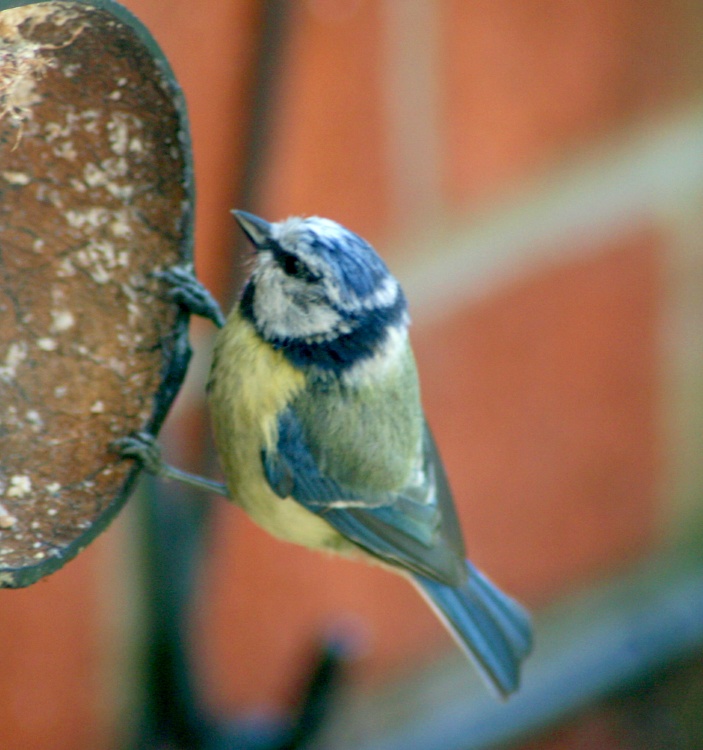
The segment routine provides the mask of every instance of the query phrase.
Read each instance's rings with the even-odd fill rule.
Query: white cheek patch
[[[331,338],[343,332],[342,318],[340,314],[322,302],[306,300],[306,304],[296,304],[295,299],[301,296],[303,282],[286,276],[274,263],[261,265],[257,272],[254,305],[254,315],[257,325],[267,338]]]
[[[279,335],[292,338],[314,338],[319,337],[323,339],[337,336],[340,332],[341,316],[331,308],[320,305],[309,307],[306,311],[294,306],[290,307],[284,324],[284,328]]]

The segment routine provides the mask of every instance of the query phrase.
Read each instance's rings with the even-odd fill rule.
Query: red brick
[[[610,244],[580,261],[558,266],[517,283],[510,288],[431,327],[417,326],[414,337],[428,414],[444,454],[473,554],[500,581],[534,599],[570,588],[649,550],[655,533],[661,438],[658,421],[660,402],[658,328],[662,290],[660,244],[652,231],[645,230]]]
[[[500,191],[627,124],[651,115],[697,90],[703,59],[697,54],[701,12],[682,0],[670,3],[629,0],[569,0],[499,0],[495,2],[465,2],[452,0],[439,6],[443,10],[442,49],[444,60],[444,98],[446,199],[456,207],[495,200]]]
[[[242,175],[243,140],[248,119],[251,70],[261,7],[253,0],[201,0],[196,4],[179,0],[163,3],[150,0],[125,0],[124,4],[149,28],[169,60],[186,97],[192,134],[197,190],[196,230],[197,268],[200,276],[219,298],[226,298],[231,291],[224,286],[231,276],[223,272],[226,262],[230,260],[234,222],[230,214]]]
[[[0,673],[0,747],[6,750],[86,750],[111,747],[114,740],[114,706],[107,707],[107,702],[117,694],[115,686],[108,686],[111,666],[105,646],[105,590],[98,569],[108,570],[116,561],[111,553],[112,539],[107,534],[59,572],[27,589],[0,591],[0,631],[2,635],[2,669]]]
[[[383,146],[384,115],[381,82],[382,32],[379,3],[330,1],[292,4],[290,39],[286,53],[277,114],[277,123],[263,181],[264,194],[262,211],[273,219],[295,214],[317,214],[333,218],[370,237],[382,230],[387,214],[387,178]]]
[[[430,611],[409,583],[391,573],[359,563],[345,561],[274,540],[232,508],[224,505],[217,510],[215,548],[205,572],[194,639],[201,678],[211,705],[224,714],[236,708],[265,705],[284,706],[307,666],[311,650],[322,633],[341,628],[356,632],[365,646],[354,672],[355,679],[367,683],[383,679],[406,662],[430,658],[432,642],[452,647]]]

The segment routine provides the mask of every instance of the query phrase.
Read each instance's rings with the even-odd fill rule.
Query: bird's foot
[[[220,329],[224,324],[225,318],[218,303],[207,289],[195,276],[192,264],[173,266],[165,270],[153,272],[156,277],[170,284],[169,297],[191,313],[209,319]]]
[[[164,473],[164,464],[161,455],[161,450],[155,436],[143,431],[139,431],[127,436],[117,439],[109,447],[123,458],[131,458],[137,460],[148,473],[158,476]]]
[[[204,491],[218,494],[224,497],[231,497],[228,488],[222,483],[178,469],[164,462],[161,456],[161,449],[155,437],[149,433],[141,431],[114,441],[110,447],[123,458],[131,458],[140,462],[145,471],[153,475],[173,480]]]

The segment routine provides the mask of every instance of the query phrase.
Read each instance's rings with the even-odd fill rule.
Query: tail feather
[[[503,631],[517,657],[522,660],[528,656],[532,649],[532,630],[530,617],[522,606],[503,592],[488,579],[467,560],[470,584],[480,590],[484,598],[484,604],[489,607],[493,618]]]
[[[532,639],[529,615],[520,605],[502,592],[467,561],[468,577],[466,583],[460,588],[446,585],[418,575],[413,576],[415,582],[437,612],[442,620],[477,667],[482,675],[501,697],[506,698],[519,688],[521,663],[531,650]]]

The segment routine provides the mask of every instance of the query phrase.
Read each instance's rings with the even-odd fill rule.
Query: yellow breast
[[[291,499],[281,499],[270,488],[264,475],[261,454],[263,448],[272,449],[276,444],[278,415],[298,392],[305,387],[305,376],[287,361],[281,352],[275,350],[257,335],[252,325],[235,309],[217,336],[209,388],[209,399],[217,450],[232,498],[261,526],[277,537],[313,548],[324,548],[340,552],[351,551],[356,548],[324,521]]]

